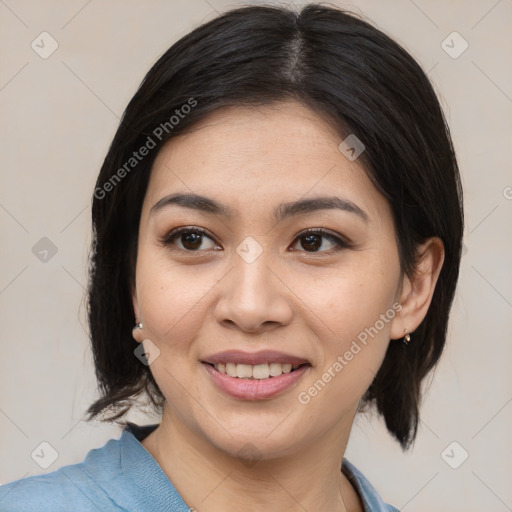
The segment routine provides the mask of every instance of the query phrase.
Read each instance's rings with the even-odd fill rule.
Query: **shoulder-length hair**
[[[138,345],[131,336],[135,320],[130,293],[134,282],[140,212],[154,160],[161,146],[216,110],[229,106],[267,105],[291,99],[308,106],[336,129],[341,140],[353,133],[366,147],[359,160],[370,179],[391,204],[402,271],[412,278],[417,261],[416,246],[430,237],[439,237],[444,244],[445,259],[427,316],[414,333],[413,344],[390,343],[382,366],[360,402],[362,406],[374,403],[391,433],[406,451],[417,436],[422,380],[437,363],[445,344],[447,325],[459,271],[463,226],[462,192],[458,168],[448,126],[430,81],[415,60],[396,42],[356,15],[334,8],[312,4],[297,12],[284,8],[257,6],[234,9],[200,26],[176,42],[155,63],[128,104],[99,174],[92,202],[93,241],[91,250],[88,310],[91,343],[101,397],[88,408],[89,420],[105,412],[111,413],[106,421],[118,421],[133,406],[135,398],[145,392],[159,412],[165,400],[150,371],[133,353]]]

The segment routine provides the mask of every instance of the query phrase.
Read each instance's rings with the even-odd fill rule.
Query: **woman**
[[[121,437],[88,454],[84,462],[47,474],[19,480],[0,488],[1,511],[119,510],[228,512],[232,510],[394,511],[344,455],[355,414],[374,403],[393,437],[407,450],[416,437],[422,381],[442,355],[448,318],[458,276],[463,220],[459,173],[449,133],[439,103],[425,74],[411,56],[384,34],[352,14],[311,4],[297,14],[284,8],[250,7],[230,11],[191,32],[170,48],[150,70],[126,110],[99,175],[93,198],[93,245],[90,271],[89,318],[92,346],[101,396],[88,410],[91,419],[105,413],[107,421],[121,420],[137,396],[146,393],[162,416],[160,424],[143,427],[128,423]]]

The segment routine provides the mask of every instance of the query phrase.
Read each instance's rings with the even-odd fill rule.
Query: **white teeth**
[[[226,373],[231,377],[237,377],[237,372],[236,367],[237,365],[233,363],[226,363]],[[216,369],[220,371],[218,367]]]
[[[260,380],[279,376],[283,374],[289,373],[293,370],[297,369],[300,365],[273,363],[266,363],[255,365],[228,363],[219,363],[214,365],[214,368],[222,374],[226,374],[231,377]]]
[[[237,364],[236,367],[236,374],[238,378],[248,378],[252,377],[252,367],[251,365],[241,364]]]
[[[269,365],[265,363],[265,364],[254,365],[252,368],[252,377],[255,379],[264,379],[269,378],[270,373],[269,372]]]
[[[292,368],[292,365],[290,364],[284,364],[282,365],[283,373],[290,373]]]
[[[283,373],[282,369],[282,365],[278,363],[270,363],[269,368],[270,377],[271,376],[278,376],[282,374]]]

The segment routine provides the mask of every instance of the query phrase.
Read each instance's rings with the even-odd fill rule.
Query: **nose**
[[[222,325],[251,333],[268,331],[287,324],[291,321],[293,314],[290,294],[279,273],[265,257],[261,256],[254,262],[248,263],[235,254],[232,269],[219,284],[219,297],[214,308],[214,318]]]

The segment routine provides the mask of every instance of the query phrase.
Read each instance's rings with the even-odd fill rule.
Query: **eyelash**
[[[332,242],[336,246],[328,250],[320,251],[307,251],[303,250],[299,252],[303,252],[313,254],[330,254],[338,252],[342,250],[351,248],[351,244],[347,240],[342,237],[322,228],[308,228],[297,235],[294,239],[292,245],[296,245],[296,242],[301,238],[309,234],[318,235]]]
[[[302,252],[310,254],[330,254],[338,252],[342,250],[351,248],[351,244],[345,239],[340,236],[322,228],[309,228],[299,233],[294,239],[291,245],[294,246],[303,237],[310,235],[318,235],[332,242],[336,246],[330,249],[322,251],[314,251],[298,250],[298,252]],[[184,226],[186,227],[175,228],[160,240],[161,244],[167,247],[173,244],[173,242],[176,238],[184,233],[194,233],[199,234],[208,238],[218,245],[219,245],[211,235],[205,229],[194,226]],[[175,248],[174,250],[190,253],[201,253],[206,250],[186,250],[188,249]]]
[[[206,237],[217,243],[213,237],[205,230],[201,228],[194,226],[187,226],[174,229],[161,239],[160,243],[165,246],[168,246],[172,244],[174,239],[180,235],[184,233],[196,233]],[[196,252],[199,253],[205,251],[195,251],[177,248],[176,250],[179,250],[185,252],[192,253]]]

